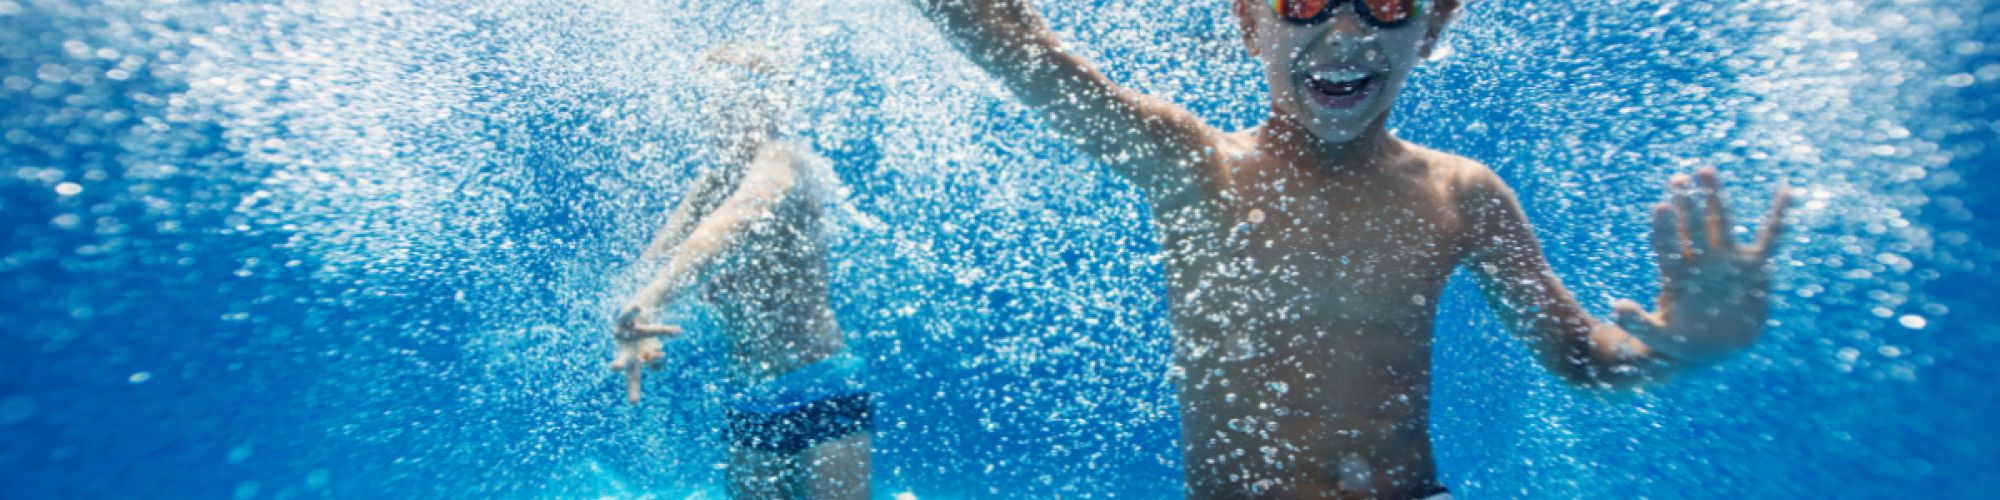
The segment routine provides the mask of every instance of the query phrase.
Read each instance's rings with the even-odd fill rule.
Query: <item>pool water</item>
[[[1163,279],[1143,202],[1129,186],[1084,158],[965,61],[899,0],[707,2],[0,0],[0,222],[0,486],[9,498],[720,498],[721,343],[700,306],[675,311],[695,334],[667,350],[674,368],[649,378],[645,407],[626,406],[604,333],[613,309],[636,284],[624,269],[704,163],[695,102],[714,83],[692,69],[704,49],[731,42],[775,47],[797,74],[794,137],[833,161],[855,207],[883,224],[845,228],[834,244],[837,312],[855,350],[870,357],[878,401],[874,491],[879,498],[1179,498],[1181,481]],[[1745,354],[1676,383],[1607,401],[1572,394],[1499,327],[1467,281],[1455,278],[1439,307],[1432,427],[1443,478],[1459,498],[1978,498],[2000,489],[2000,434],[1992,428],[2000,322],[1994,311],[1994,182],[2000,180],[2000,10],[1984,3],[1939,0],[1475,2],[1453,26],[1439,55],[1413,77],[1390,124],[1403,138],[1488,163],[1518,191],[1560,276],[1594,312],[1658,291],[1644,219],[1666,176],[1708,163],[1723,169],[1741,214],[1758,214],[1780,182],[1802,194],[1778,258],[1774,315],[1764,340]],[[1224,1],[1154,2],[1037,1],[1066,40],[1123,84],[1179,103],[1227,129],[1257,124],[1268,99]]]

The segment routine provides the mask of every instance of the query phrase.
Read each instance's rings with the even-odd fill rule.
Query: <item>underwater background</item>
[[[771,48],[795,72],[792,136],[833,161],[854,208],[880,222],[843,228],[834,248],[838,315],[877,390],[875,496],[938,499],[1180,497],[1178,432],[1163,281],[1143,203],[1134,189],[1075,152],[898,0],[760,2],[447,0],[0,0],[0,453],[0,495],[9,498],[347,498],[644,499],[721,498],[721,344],[701,306],[675,311],[695,333],[667,350],[674,368],[648,377],[646,406],[625,405],[606,334],[613,308],[638,285],[626,268],[705,162],[696,102],[718,83],[696,69],[702,52],[731,42]],[[1495,322],[1467,280],[1455,279],[1440,306],[1431,425],[1443,478],[1459,498],[1979,498],[2000,490],[2000,367],[1995,187],[2000,168],[2000,4],[1952,0],[1610,1],[1472,2],[1451,28],[1441,51],[1412,78],[1390,123],[1400,137],[1487,163],[1518,191],[1561,278],[1600,316],[1612,300],[1658,293],[1645,219],[1669,175],[1708,163],[1722,168],[1741,218],[1752,223],[1780,184],[1800,194],[1777,259],[1773,317],[1764,339],[1744,355],[1673,383],[1609,401],[1571,393]],[[1036,1],[1063,37],[1120,83],[1181,104],[1228,130],[1257,124],[1268,98],[1224,0],[1160,2]]]

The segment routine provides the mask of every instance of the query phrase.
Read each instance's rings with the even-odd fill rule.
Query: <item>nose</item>
[[[1372,28],[1366,25],[1361,18],[1359,13],[1344,2],[1334,7],[1328,7],[1336,9],[1335,14],[1325,35],[1329,43],[1340,44],[1363,41],[1375,35]],[[1354,2],[1359,2],[1364,0],[1348,0]]]

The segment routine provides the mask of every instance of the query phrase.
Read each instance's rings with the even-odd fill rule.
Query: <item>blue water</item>
[[[0,488],[7,498],[718,498],[720,349],[711,331],[669,348],[676,367],[648,382],[648,407],[624,406],[603,329],[631,283],[622,271],[702,162],[694,112],[703,81],[688,69],[702,49],[733,41],[783,47],[804,81],[796,137],[833,160],[857,207],[885,226],[848,231],[835,245],[838,313],[858,352],[872,355],[879,398],[875,491],[880,498],[1179,498],[1178,409],[1172,397],[1164,289],[1141,199],[1129,187],[1078,155],[953,52],[907,8],[892,0],[762,3],[646,2],[0,0],[0,361]],[[2000,431],[1991,429],[2000,338],[1992,222],[2000,166],[2000,7],[1954,0],[1475,3],[1451,29],[1449,53],[1417,72],[1391,123],[1401,137],[1491,164],[1519,193],[1560,275],[1600,315],[1611,299],[1656,293],[1643,216],[1666,176],[1706,162],[1724,169],[1744,214],[1755,213],[1778,181],[1805,190],[1780,256],[1773,326],[1752,351],[1676,383],[1610,402],[1570,394],[1495,323],[1467,282],[1455,281],[1440,306],[1432,426],[1444,479],[1461,498],[1981,498],[2000,488]],[[1159,4],[1037,1],[1066,38],[1119,81],[1177,102],[1230,129],[1256,123],[1266,98],[1222,0]]]

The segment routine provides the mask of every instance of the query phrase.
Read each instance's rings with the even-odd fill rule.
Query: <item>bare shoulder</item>
[[[1225,132],[1215,131],[1207,137],[1203,147],[1214,148],[1213,154],[1207,155],[1212,163],[1227,163],[1215,160],[1243,157],[1255,152],[1258,144],[1256,135],[1257,127],[1233,132]]]
[[[1099,133],[1085,137],[1085,148],[1092,150],[1109,167],[1130,179],[1150,194],[1167,195],[1209,177],[1209,167],[1238,150],[1247,150],[1255,144],[1216,129],[1188,110],[1170,101],[1128,90],[1120,90],[1117,96],[1126,103],[1114,106],[1125,110],[1118,116],[1134,125],[1120,129],[1111,134]],[[1084,116],[1079,119],[1110,123],[1102,119]]]
[[[1515,202],[1513,192],[1495,172],[1483,163],[1458,155],[1436,150],[1413,144],[1408,144],[1413,161],[1422,163],[1426,172],[1446,191],[1462,210],[1478,213],[1488,212],[1493,208]]]
[[[1225,142],[1225,137],[1235,134],[1225,134],[1183,106],[1169,100],[1127,89],[1121,89],[1120,94],[1130,100],[1135,112],[1135,118],[1152,130],[1157,140],[1174,143],[1170,145],[1182,150],[1197,150],[1201,148],[1217,147],[1219,142]]]
[[[781,193],[792,189],[797,186],[803,166],[801,162],[810,161],[797,147],[785,141],[774,141],[761,148],[746,168],[743,181],[745,189],[756,186],[773,193]]]

